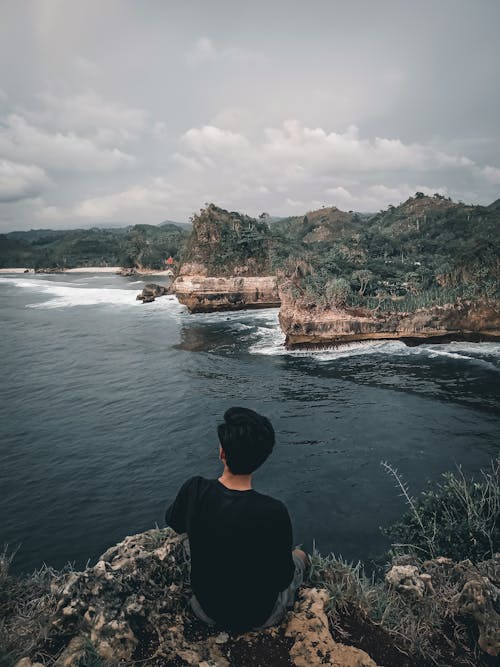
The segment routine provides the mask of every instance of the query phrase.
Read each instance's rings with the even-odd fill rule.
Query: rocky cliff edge
[[[336,345],[355,341],[385,339],[399,339],[411,344],[432,340],[438,341],[457,340],[485,341],[500,340],[500,311],[498,303],[485,301],[462,302],[441,306],[435,306],[410,312],[388,312],[376,311],[360,308],[319,308],[315,305],[300,304],[282,295],[282,304],[279,315],[280,325],[286,336],[286,346],[290,348],[313,346]]]
[[[211,277],[204,275],[183,275],[178,276],[173,285],[173,289],[180,303],[187,306],[188,310],[193,313],[276,307],[280,306],[276,276],[254,276]]]
[[[38,633],[29,653],[16,663],[16,667],[51,665],[62,667],[81,667],[91,665],[154,665],[158,667],[181,667],[187,665],[202,667],[312,667],[322,665],[337,667],[376,667],[377,663],[368,653],[349,643],[372,647],[379,666],[416,667],[427,663],[414,660],[405,649],[404,638],[388,633],[382,623],[372,623],[361,610],[342,615],[341,590],[350,582],[344,571],[340,582],[334,582],[335,570],[321,571],[321,584],[316,570],[300,591],[295,606],[286,616],[280,626],[233,636],[220,629],[211,629],[196,619],[190,610],[189,563],[184,546],[185,536],[178,536],[169,528],[153,530],[126,538],[103,554],[95,565],[79,572],[51,573],[50,590],[43,598],[36,596]],[[484,664],[472,661],[476,653],[493,657],[500,653],[500,617],[497,607],[500,597],[500,556],[495,558],[475,566],[469,560],[458,564],[444,557],[413,565],[406,562],[392,566],[380,586],[387,610],[396,600],[401,609],[410,608],[417,624],[425,621],[418,614],[430,615],[442,606],[450,627],[450,638],[439,636],[450,656],[448,665]],[[472,638],[468,655],[464,655],[456,629],[469,627]],[[22,605],[16,628],[25,623],[30,611]],[[13,634],[15,619],[7,619],[4,630]],[[456,618],[465,618],[469,626],[455,625]],[[463,653],[457,654],[452,647],[455,640]]]

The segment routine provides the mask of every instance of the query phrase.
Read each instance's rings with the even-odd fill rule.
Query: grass
[[[368,576],[361,562],[350,563],[333,554],[321,555],[314,546],[307,585],[327,589],[329,600],[326,610],[332,634],[336,640],[366,650],[378,664],[402,667],[425,667],[436,666],[475,667],[488,664],[477,646],[477,638],[467,620],[457,616],[454,610],[461,584],[458,577],[453,578],[445,567],[432,570],[433,594],[413,598],[391,588],[382,577]],[[398,471],[388,463],[382,464],[386,472],[393,477],[398,491],[408,505],[408,511],[399,521],[384,530],[396,539],[388,558],[396,557],[398,563],[413,564],[422,569],[424,559],[443,555],[457,560],[470,559],[477,562],[490,558],[499,542],[498,519],[500,507],[500,458],[476,480],[467,479],[460,468],[454,473],[448,473],[431,489],[414,498]],[[20,657],[29,656],[50,666],[67,644],[68,637],[59,637],[52,625],[58,601],[52,590],[56,589],[65,573],[44,567],[25,577],[11,577],[10,567],[14,554],[4,550],[0,555],[0,667],[12,667]],[[82,647],[78,664],[82,667],[105,667],[89,639]],[[150,550],[160,546],[165,539],[165,530],[156,528],[147,535],[145,546]],[[169,563],[181,581],[187,580],[187,562],[178,553],[176,563]]]
[[[500,542],[500,526],[498,520],[500,513],[500,457],[492,462],[489,469],[481,471],[479,479],[466,479],[460,466],[455,473],[447,472],[442,477],[442,481],[437,483],[430,490],[423,492],[417,500],[411,497],[407,487],[396,469],[384,462],[381,466],[395,479],[397,487],[409,507],[406,514],[399,520],[382,531],[393,539],[393,554],[408,553],[417,553],[423,557],[445,556],[458,561],[467,559],[478,562],[492,557]]]

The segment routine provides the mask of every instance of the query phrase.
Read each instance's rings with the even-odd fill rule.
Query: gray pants
[[[298,555],[292,554],[295,566],[295,571],[291,582],[287,588],[279,593],[274,606],[268,618],[258,629],[265,628],[278,624],[282,619],[288,609],[293,607],[298,589],[303,581],[305,569],[305,563]],[[216,625],[215,621],[206,615],[195,595],[192,595],[190,602],[191,607],[197,618],[209,625]]]

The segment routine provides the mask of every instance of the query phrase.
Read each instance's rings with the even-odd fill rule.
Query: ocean
[[[459,467],[474,476],[498,454],[500,439],[500,343],[455,343],[409,348],[397,341],[358,343],[334,350],[288,352],[284,349],[276,309],[192,315],[170,295],[145,305],[134,299],[146,281],[106,274],[5,275],[0,276],[2,382],[0,386],[0,542],[18,550],[13,564],[16,572],[31,571],[44,563],[59,568],[69,561],[79,568],[125,536],[163,524],[164,511],[186,477],[198,474],[213,478],[220,474],[216,428],[228,406],[248,406],[268,416],[276,429],[277,445],[272,455],[255,477],[255,488],[285,501],[292,517],[295,543],[355,560],[377,558],[389,545],[378,529],[399,517],[406,508],[394,482],[380,466],[383,460],[397,468],[415,496],[446,471]]]

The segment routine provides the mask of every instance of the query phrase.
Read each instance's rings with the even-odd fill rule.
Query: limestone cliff
[[[178,276],[174,284],[175,293],[180,303],[186,305],[191,313],[258,308],[278,307],[280,303],[275,276],[253,277],[217,277],[198,275]]]
[[[464,340],[479,341],[500,340],[500,311],[498,301],[481,301],[465,302],[419,309],[414,312],[383,312],[359,308],[319,308],[313,303],[309,305],[295,301],[287,295],[282,294],[282,305],[279,315],[280,326],[286,335],[286,346],[290,348],[312,346],[335,345],[355,341],[385,339],[399,339],[411,345],[430,340],[437,342],[452,340]]]
[[[173,289],[179,301],[193,313],[251,308],[279,307],[279,299],[275,277],[270,275],[269,240],[269,229],[266,223],[235,212],[228,212],[211,204],[193,218],[193,227]]]

